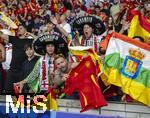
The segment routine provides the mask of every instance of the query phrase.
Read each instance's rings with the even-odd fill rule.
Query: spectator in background
[[[39,29],[43,24],[41,21],[41,16],[37,15],[34,20],[34,25],[32,31],[35,35],[38,35]]]
[[[7,71],[9,70],[12,57],[12,44],[9,43],[5,45],[6,55],[6,59],[3,63],[2,61],[3,75],[3,82],[2,83],[4,88],[3,93],[5,93],[7,84],[6,82],[8,81],[6,81],[7,77]]]
[[[10,66],[10,68],[7,72],[7,79],[8,83],[7,83],[8,85],[6,89],[6,92],[11,94],[12,92],[13,94],[13,83],[15,83],[22,80],[22,70],[21,72],[22,65],[26,58],[26,56],[24,52],[24,45],[28,44],[33,42],[33,39],[29,38],[30,33],[28,33],[26,29],[25,29],[23,25],[20,25],[18,28],[17,36],[10,36],[6,35],[1,32],[0,35],[0,37],[6,42],[4,43],[8,43],[8,42],[12,44],[12,58]]]
[[[3,73],[2,62],[4,62],[6,58],[6,51],[4,46],[1,42],[0,45],[0,93],[4,92],[5,88],[5,78],[3,77]]]
[[[51,20],[48,19],[46,22],[46,29],[44,33],[45,35],[45,33],[48,34],[55,34],[59,36],[60,37],[57,41],[57,45],[58,49],[57,51],[60,53],[62,53],[67,59],[68,55],[68,52],[67,39],[63,34],[61,31],[63,30],[64,31],[63,29],[59,27],[58,29],[57,26],[53,24]]]
[[[32,16],[33,15],[28,15],[28,18],[27,19],[29,20],[25,21],[26,27],[27,25],[27,30],[28,32],[32,32],[32,30],[34,26],[34,20]]]
[[[93,5],[93,0],[84,0],[85,2],[85,6],[88,8],[92,7],[90,6]]]
[[[71,28],[70,24],[67,23],[67,18],[65,14],[62,14],[60,18],[60,23],[61,21],[60,26],[61,27],[67,32],[65,33],[69,33],[67,34],[71,33]]]
[[[68,22],[71,26],[73,20],[75,19],[75,16],[73,16],[73,11],[69,10],[68,10],[63,14],[65,14],[67,19],[66,18],[67,24]]]
[[[100,8],[97,4],[95,7],[95,15],[100,16]]]
[[[134,36],[133,39],[140,41],[144,43],[144,39],[142,37],[138,36]]]
[[[12,44],[9,43],[5,45],[6,55],[6,60],[2,63],[3,69],[7,71],[8,70],[9,70],[12,57]]]

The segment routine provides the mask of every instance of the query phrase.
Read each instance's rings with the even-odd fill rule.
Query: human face
[[[26,54],[28,58],[32,58],[34,56],[34,52],[33,48],[28,47],[25,51]]]
[[[84,24],[83,31],[86,38],[90,38],[93,32],[92,26],[91,28],[90,26],[86,24],[85,26]]]
[[[60,20],[61,23],[65,22],[66,18],[65,15],[61,15]]]
[[[26,33],[26,29],[22,26],[19,26],[18,29],[18,35],[21,36],[25,34]]]
[[[55,48],[53,44],[47,44],[46,47],[46,51],[48,55],[53,55],[54,53]]]
[[[56,68],[60,70],[62,72],[66,72],[68,67],[66,59],[62,58],[64,57],[60,57],[55,60]]]
[[[48,23],[46,26],[48,31],[49,31],[49,32],[53,30],[54,26],[52,23]]]
[[[99,14],[100,13],[100,9],[99,8],[95,8],[96,14]]]
[[[148,2],[144,4],[145,9],[150,12],[150,2]]]
[[[65,14],[66,14],[67,17],[70,17],[71,15],[71,11],[69,10],[67,10]]]
[[[98,4],[100,8],[103,8],[103,3],[100,1],[98,1]]]

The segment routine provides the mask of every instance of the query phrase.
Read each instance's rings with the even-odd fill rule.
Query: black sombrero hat
[[[81,34],[83,34],[83,26],[86,24],[90,25],[90,27],[91,25],[94,31],[94,34],[99,35],[105,32],[106,29],[104,23],[99,19],[93,16],[83,16],[81,17],[80,17],[74,20],[73,24],[73,28],[76,32],[76,30]]]
[[[48,44],[52,44],[56,47],[54,48],[57,49],[57,42],[59,39],[60,38],[59,35],[53,34],[45,34],[41,36],[36,39],[33,43],[33,47],[36,53],[41,55],[45,55],[46,53],[46,45]],[[56,53],[56,50],[55,51]]]

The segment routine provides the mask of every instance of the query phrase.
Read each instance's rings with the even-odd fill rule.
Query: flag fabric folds
[[[57,111],[58,110],[58,106],[54,92],[52,88],[49,88],[47,98],[47,106],[48,110],[52,110]]]
[[[18,27],[13,21],[2,12],[0,12],[0,20],[2,20],[5,24],[14,29],[17,29]]]
[[[88,55],[90,55],[94,63],[98,63],[100,70],[102,65],[102,60],[101,62],[100,58],[92,48],[87,46],[86,47],[84,46],[69,46],[69,50],[73,57],[72,58],[74,58],[74,57],[77,58],[77,62],[81,61],[83,56]]]
[[[92,56],[87,56],[80,62],[78,66],[71,70],[71,73],[70,71],[69,76],[65,84],[65,88],[64,90],[67,95],[71,95],[75,90],[77,90],[79,94],[81,106],[82,108],[81,112],[85,111],[92,108],[98,108],[107,105],[107,103],[104,98],[102,94],[101,90],[98,83],[97,74],[97,67],[98,67],[96,63],[95,64],[91,57]]]
[[[109,84],[106,80],[106,78],[105,74],[100,71],[101,70],[103,69],[103,64],[102,60],[101,60],[99,55],[97,55],[95,51],[90,47],[86,46],[87,47],[83,46],[69,46],[69,51],[72,57],[72,60],[76,60],[73,62],[77,62],[75,61],[80,62],[82,58],[82,57],[86,55],[90,55],[92,59],[93,62],[96,63],[97,63],[97,71],[98,77],[99,75],[106,86],[110,85]]]
[[[149,106],[150,106],[150,59],[150,46],[147,44],[127,37],[117,33],[113,33],[111,38],[110,39],[106,53],[105,58],[104,67],[105,65],[104,72],[108,79],[108,82],[117,86],[121,87],[124,93],[129,94],[132,98],[145,104]]]
[[[39,76],[40,78],[39,73],[40,69],[39,71],[40,64],[40,60],[38,60],[35,65],[31,73],[27,76],[26,80],[29,86],[32,90],[33,91],[36,93],[40,91],[38,91],[40,82],[39,83],[40,79]]]
[[[132,38],[132,37],[137,36],[139,36],[145,39],[143,40],[148,43],[150,43],[150,20],[147,19],[139,14],[137,15],[135,15],[132,20],[131,23],[131,25],[128,32],[128,36]]]

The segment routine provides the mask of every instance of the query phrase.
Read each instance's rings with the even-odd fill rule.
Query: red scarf
[[[45,55],[42,61],[42,80],[45,80],[46,78],[46,64]]]

